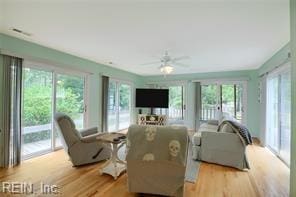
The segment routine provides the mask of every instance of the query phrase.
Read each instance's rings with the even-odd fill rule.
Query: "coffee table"
[[[126,142],[126,138],[125,140],[126,134],[122,133],[112,132],[114,133],[106,133],[101,135],[97,137],[97,140],[101,142],[111,144],[112,150],[111,156],[109,160],[104,163],[100,170],[100,174],[102,175],[103,173],[108,174],[114,177],[114,180],[116,180],[121,173],[126,170],[126,162],[118,158],[118,151]]]

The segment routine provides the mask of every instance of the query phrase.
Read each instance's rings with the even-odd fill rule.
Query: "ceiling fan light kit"
[[[157,63],[161,63],[161,66],[159,68],[160,72],[164,74],[165,75],[167,75],[173,72],[174,71],[174,67],[173,66],[187,67],[188,66],[180,63],[178,63],[178,61],[191,58],[188,56],[183,56],[175,58],[170,58],[172,57],[168,54],[168,50],[167,52],[166,50],[162,58],[160,58],[160,61],[153,62],[142,64],[143,65],[148,65],[152,64],[152,65]]]
[[[160,70],[162,74],[163,73],[165,75],[169,74],[175,69],[173,67],[167,64],[160,66]]]

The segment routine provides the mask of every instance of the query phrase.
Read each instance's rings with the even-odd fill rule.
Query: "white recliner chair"
[[[105,144],[101,143],[96,140],[96,137],[101,134],[98,131],[97,127],[86,129],[79,131],[77,130],[73,121],[70,117],[65,114],[61,113],[56,113],[55,118],[56,124],[58,128],[57,129],[59,133],[64,150],[67,152],[73,165],[73,166],[77,166],[96,162],[108,159],[111,154],[111,150],[109,146]]]

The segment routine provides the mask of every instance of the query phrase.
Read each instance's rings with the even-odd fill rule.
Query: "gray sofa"
[[[199,129],[197,133],[195,133],[192,139],[193,147],[193,158],[199,160],[207,162],[233,167],[241,170],[250,168],[249,165],[246,153],[246,147],[239,137],[229,125],[223,126],[220,132],[217,132],[219,121],[212,120],[202,124]]]
[[[64,150],[67,152],[70,159],[73,164],[73,166],[77,166],[96,162],[107,159],[111,156],[111,151],[110,146],[104,144],[97,141],[96,138],[99,135],[97,127],[92,128],[79,131],[75,128],[75,125],[71,118],[65,114],[61,113],[57,113],[55,116],[55,120]]]
[[[183,196],[183,191],[184,185],[187,156],[188,136],[186,127],[180,126],[149,126],[133,125],[129,127],[127,137],[127,154],[126,158],[127,162],[128,188],[129,192],[153,194],[171,196]]]

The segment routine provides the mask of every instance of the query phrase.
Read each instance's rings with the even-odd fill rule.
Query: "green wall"
[[[296,197],[296,0],[290,0],[290,4],[291,22],[291,39],[292,69],[292,121],[292,132],[291,155],[290,176],[290,196],[292,197]]]
[[[133,83],[135,87],[141,87],[143,84],[141,76],[118,69],[114,68],[85,59],[81,58],[59,51],[52,49],[36,44],[2,34],[0,34],[0,48],[3,53],[8,52],[27,59],[31,59],[42,62],[51,63],[58,66],[62,68],[87,72],[92,74],[89,75],[89,102],[88,113],[89,121],[88,119],[89,126],[99,126],[101,123],[101,83],[101,76],[102,74],[118,79],[129,81]],[[134,108],[134,114],[137,112]],[[0,92],[1,96],[2,98],[2,92]]]
[[[194,104],[195,95],[193,95],[194,90],[194,86],[192,80],[211,79],[235,79],[244,78],[248,79],[248,84],[247,95],[248,93],[247,103],[248,107],[247,112],[247,124],[253,136],[258,137],[260,136],[259,129],[259,114],[257,109],[259,108],[258,97],[258,75],[256,70],[248,70],[244,71],[239,71],[221,72],[201,73],[191,74],[173,75],[169,75],[165,77],[161,76],[145,76],[145,83],[170,83],[174,81],[181,81],[186,83],[187,89],[187,120],[186,125],[190,128],[194,128],[194,108],[193,104]]]

